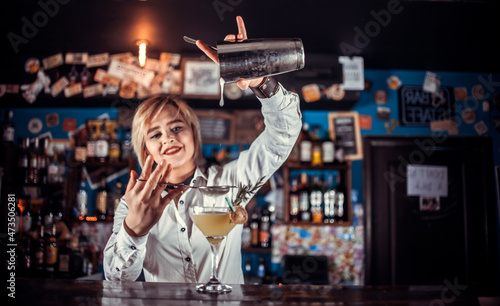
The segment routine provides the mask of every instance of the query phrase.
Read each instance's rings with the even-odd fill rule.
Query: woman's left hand
[[[233,42],[238,41],[246,40],[248,38],[244,22],[241,16],[237,16],[236,20],[238,27],[238,35],[230,34],[226,35],[224,40]],[[196,44],[200,50],[201,50],[213,61],[218,64],[218,56],[217,51],[212,49],[204,42],[200,40],[196,40]],[[240,89],[245,90],[249,87],[255,87],[259,86],[262,82],[263,78],[259,78],[255,79],[242,79],[237,82],[237,86],[238,85]]]

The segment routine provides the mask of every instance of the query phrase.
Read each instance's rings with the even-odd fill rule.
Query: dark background
[[[498,1],[417,1],[339,0],[335,1],[317,0],[282,1],[258,0],[172,0],[168,1],[152,0],[147,1],[129,0],[45,0],[37,1],[17,0],[13,1],[2,1],[0,5],[0,53],[0,83],[21,81],[25,60],[30,57],[42,58],[60,52],[119,53],[129,51],[137,55],[136,39],[149,39],[148,57],[158,58],[160,52],[174,52],[183,53],[198,52],[195,47],[184,42],[181,37],[185,35],[214,44],[228,33],[236,33],[235,16],[240,15],[245,19],[249,38],[298,37],[303,40],[307,56],[322,53],[337,55],[358,55],[364,57],[366,69],[399,69],[445,71],[500,72],[497,41],[500,36]],[[24,17],[32,23],[34,16],[40,16],[36,34],[20,44],[17,54],[8,38],[10,32],[23,37]],[[383,16],[387,22],[385,26],[376,21],[373,13],[381,14],[393,4],[402,12]],[[44,20],[40,3],[57,3],[58,9]],[[353,47],[353,52],[345,52],[345,46]],[[359,33],[368,34],[363,41]]]

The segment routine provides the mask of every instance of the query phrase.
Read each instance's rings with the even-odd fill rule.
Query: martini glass
[[[230,211],[229,207],[203,206],[199,205],[190,208],[190,216],[193,222],[200,230],[204,235],[208,241],[211,247],[212,261],[212,268],[210,280],[205,284],[197,285],[196,290],[201,293],[213,293],[220,294],[227,293],[232,291],[232,287],[221,283],[218,277],[218,257],[220,245],[223,240],[236,224],[231,221],[230,216]]]

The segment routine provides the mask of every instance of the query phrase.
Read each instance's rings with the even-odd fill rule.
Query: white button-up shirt
[[[136,280],[143,269],[145,281],[200,283],[206,283],[211,277],[211,251],[209,243],[200,230],[194,225],[189,215],[189,207],[195,204],[206,203],[215,200],[205,196],[197,189],[188,189],[180,198],[177,208],[173,202],[167,205],[160,219],[147,235],[140,237],[130,236],[123,227],[123,222],[129,210],[123,196],[114,217],[113,232],[104,250],[104,273],[107,280]],[[197,167],[190,185],[255,185],[261,177],[270,178],[273,174],[286,160],[301,130],[301,115],[298,96],[281,88],[276,95],[268,99],[261,99],[265,129],[246,151],[241,152],[238,159],[223,166],[213,166],[203,172]],[[218,277],[224,283],[241,285],[244,281],[241,265],[241,241],[242,225],[238,223],[221,243],[219,253]],[[226,195],[231,199],[235,199],[238,188],[234,188]],[[227,206],[224,197],[218,197],[216,205]]]

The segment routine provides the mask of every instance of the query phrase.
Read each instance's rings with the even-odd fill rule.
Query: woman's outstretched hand
[[[186,189],[186,187],[179,187],[170,191],[162,199],[161,195],[164,190],[161,183],[165,183],[168,176],[173,167],[164,161],[159,164],[154,171],[151,170],[153,165],[153,159],[148,155],[139,181],[136,172],[132,170],[125,194],[125,200],[128,206],[129,211],[124,221],[124,227],[129,235],[139,237],[147,234],[160,218],[166,206],[173,200],[178,201],[179,198]]]
[[[233,42],[245,40],[248,38],[244,22],[241,16],[237,16],[236,20],[238,28],[238,34],[227,34],[224,40]],[[217,51],[212,49],[204,42],[200,40],[196,40],[196,44],[200,50],[201,50],[213,61],[219,65]],[[255,87],[259,86],[262,82],[263,78],[259,78],[255,79],[242,79],[237,82],[237,86],[238,85],[240,89],[245,90],[249,87]]]

